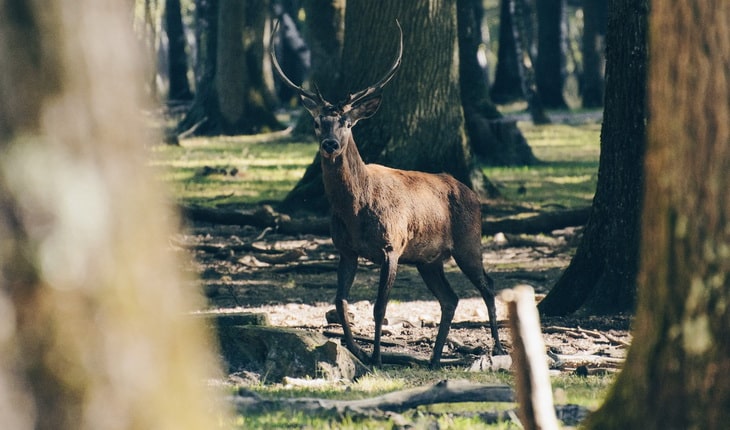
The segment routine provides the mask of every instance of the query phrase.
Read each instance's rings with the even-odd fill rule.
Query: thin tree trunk
[[[599,107],[603,106],[604,88],[605,50],[605,42],[608,0],[583,0],[584,24],[584,29],[581,41],[581,51],[583,59],[582,71],[579,82],[582,99],[582,106],[586,108]]]
[[[264,0],[242,2],[238,0],[218,0],[205,6],[207,31],[202,35],[205,39],[203,77],[190,110],[178,126],[179,133],[194,129],[193,134],[202,135],[224,134],[228,135],[260,133],[264,131],[279,130],[283,128],[273,113],[272,98],[263,80],[263,34],[268,1]]]
[[[165,5],[165,28],[168,40],[168,68],[169,66],[168,75],[169,82],[168,97],[168,101],[188,101],[192,99],[192,94],[188,80],[188,58],[185,49],[187,44],[182,20],[180,0],[166,0]]]
[[[730,181],[730,43],[730,5],[726,0],[654,2],[651,8],[651,62],[648,81],[651,119],[648,130],[638,309],[634,324],[634,339],[623,370],[602,408],[589,418],[588,429],[624,428],[659,429],[725,429],[730,421],[730,336],[727,331],[730,326],[730,236],[730,201],[727,197],[727,185]]]
[[[528,104],[528,108],[534,124],[546,124],[550,123],[550,119],[546,114],[536,86],[533,57],[529,48],[529,40],[527,37],[526,23],[531,19],[526,3],[527,0],[509,0],[513,35],[515,43],[515,49],[518,60],[518,65],[521,87]]]
[[[500,0],[499,33],[498,50],[497,54],[498,58],[495,73],[495,78],[490,91],[491,99],[497,103],[504,104],[519,100],[524,98],[521,79],[520,75],[521,71],[518,63],[522,60],[518,58],[515,43],[512,18],[510,7],[511,0]]]
[[[503,120],[501,114],[491,100],[489,96],[488,77],[478,61],[477,52],[482,43],[481,24],[483,12],[481,0],[457,0],[457,10],[459,49],[460,91],[466,126],[470,147],[482,162],[493,165],[531,165],[537,161],[521,132],[516,126],[516,122]]]
[[[535,76],[537,89],[540,95],[540,99],[545,107],[550,108],[564,109],[568,107],[563,95],[563,89],[566,75],[567,27],[565,12],[565,0],[537,0],[536,4],[538,23],[538,52],[535,65]]]

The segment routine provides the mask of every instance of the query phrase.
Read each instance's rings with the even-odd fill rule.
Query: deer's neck
[[[322,158],[323,179],[326,193],[334,212],[341,215],[356,214],[367,204],[367,193],[369,182],[365,164],[360,155],[353,138],[350,137],[342,154],[333,160]]]

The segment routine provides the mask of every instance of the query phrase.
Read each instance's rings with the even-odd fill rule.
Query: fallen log
[[[507,385],[484,384],[474,383],[463,380],[442,380],[431,386],[402,390],[371,398],[356,400],[338,400],[314,398],[276,399],[264,399],[254,393],[243,391],[233,398],[233,403],[238,412],[242,414],[284,409],[324,415],[333,414],[340,417],[344,416],[380,414],[384,411],[400,413],[419,406],[443,403],[476,402],[514,402],[514,395],[512,389]]]
[[[191,206],[181,206],[182,217],[191,221],[227,225],[253,226],[259,228],[275,228],[277,232],[290,235],[303,234],[329,235],[329,217],[321,216],[313,216],[293,218],[289,215],[277,213],[267,204],[252,212],[240,210]],[[483,217],[482,226],[484,234],[491,235],[498,233],[520,233],[529,234],[546,233],[567,227],[585,225],[590,212],[590,207],[585,208],[560,210],[540,213],[524,217],[512,217],[495,220]]]
[[[591,207],[571,209],[538,213],[530,216],[517,218],[513,217],[496,220],[483,219],[482,224],[482,232],[486,235],[491,235],[499,233],[518,233],[529,234],[548,233],[552,231],[562,229],[567,227],[584,225],[587,221],[590,213]]]

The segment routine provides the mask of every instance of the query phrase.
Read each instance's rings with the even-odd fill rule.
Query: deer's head
[[[325,100],[315,85],[316,93],[306,90],[292,82],[283,72],[277,60],[274,49],[273,38],[278,28],[278,22],[272,33],[272,43],[270,43],[270,53],[273,67],[283,83],[296,91],[299,95],[304,106],[314,119],[315,132],[320,143],[320,155],[327,159],[333,159],[340,155],[351,140],[352,127],[360,120],[373,116],[380,105],[382,98],[382,90],[385,86],[395,75],[400,65],[403,49],[402,29],[396,20],[400,35],[399,50],[395,61],[387,73],[376,83],[365,89],[349,95],[344,101],[334,104]]]

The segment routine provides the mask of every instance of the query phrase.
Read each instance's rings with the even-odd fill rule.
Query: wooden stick
[[[516,372],[516,391],[520,407],[518,413],[521,422],[525,430],[558,430],[558,424],[553,403],[552,391],[546,357],[546,350],[540,329],[539,316],[535,305],[534,294],[532,287],[522,285],[503,292],[500,296],[508,305],[513,343],[513,360]]]

